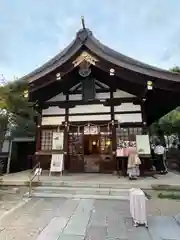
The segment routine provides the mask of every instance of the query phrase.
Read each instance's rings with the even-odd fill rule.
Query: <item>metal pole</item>
[[[7,168],[6,173],[9,174],[10,172],[10,166],[11,160],[12,150],[13,140],[11,140],[10,143],[9,152],[8,157]]]

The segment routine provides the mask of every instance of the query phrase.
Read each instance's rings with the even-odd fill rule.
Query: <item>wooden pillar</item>
[[[147,118],[145,108],[145,98],[143,98],[141,102],[141,106],[142,118],[142,125],[143,123],[142,132],[143,134],[147,134],[148,130],[147,132]]]
[[[112,158],[114,165],[114,171],[118,171],[119,173],[119,167],[116,160],[116,152],[117,146],[116,137],[116,133],[115,118],[114,109],[114,105],[111,105],[110,109],[111,113],[111,124],[112,140]],[[114,95],[113,97],[113,92],[111,89],[110,94],[110,98],[113,99]]]
[[[36,165],[39,160],[38,154],[37,154],[41,149],[41,132],[42,116],[42,110],[39,106],[37,110],[39,114],[40,115],[36,118],[35,122],[36,120],[36,136],[35,138],[36,146],[35,159],[31,160],[33,161],[32,166],[33,167],[34,167],[35,163]]]
[[[68,141],[69,125],[69,109],[67,106],[65,109],[65,121],[64,136],[64,170],[68,171],[69,169],[69,156],[68,152],[69,150],[68,145]],[[66,95],[66,101],[70,100],[69,99],[69,95],[67,93]]]
[[[142,134],[148,134],[147,125],[147,118],[145,108],[145,100],[147,99],[143,98],[141,102],[141,106],[142,118],[142,125],[143,123],[142,130]],[[141,174],[143,177],[145,170],[145,165],[146,167],[145,161],[149,160],[147,159],[141,158],[142,165],[141,170]]]

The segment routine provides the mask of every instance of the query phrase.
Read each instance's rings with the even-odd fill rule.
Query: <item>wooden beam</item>
[[[79,113],[69,114],[69,116],[84,116],[95,115],[93,116],[100,115],[110,115],[111,113],[111,119],[114,120],[114,115],[112,118],[112,113],[111,111],[109,112],[102,112],[86,113]],[[114,114],[130,114],[143,113],[140,111],[116,111],[118,112],[114,112]],[[43,117],[62,117],[67,115],[61,114],[46,114],[48,115],[43,115]]]
[[[95,86],[96,84],[99,88],[100,86],[100,89],[109,89],[110,91],[110,87],[108,86],[106,87],[103,85],[104,84],[99,81],[95,80]],[[105,83],[105,85],[106,85],[106,84]]]
[[[68,91],[69,94],[71,94],[73,93],[76,94],[77,91],[80,91],[82,93],[82,90],[78,90],[81,87],[82,88],[82,82],[79,82],[79,83],[69,89]],[[74,87],[74,88],[73,87]],[[73,89],[72,88],[73,88]],[[72,89],[72,90],[71,90]]]
[[[96,99],[89,101],[78,100],[60,101],[53,102],[53,101],[46,102],[42,104],[43,109],[44,108],[52,106],[59,106],[61,108],[67,108],[65,107],[72,108],[74,106],[79,105],[102,104],[105,106],[109,106],[113,105],[116,106],[121,104],[122,103],[129,103],[134,102],[136,98],[115,98],[113,99]]]
[[[143,123],[141,122],[128,122],[126,123],[121,123],[121,128],[138,127],[143,127]],[[44,129],[57,129],[58,125],[43,125],[39,128]],[[73,125],[77,125],[77,126],[81,125],[85,125],[89,122],[87,121],[73,121]],[[99,125],[103,124],[106,124],[110,122],[108,121],[90,121],[89,123],[95,124],[96,125],[101,124]],[[117,128],[118,124],[117,120],[115,120],[115,121],[115,125]],[[64,125],[64,122],[61,123]],[[71,124],[71,122],[68,123]]]
[[[103,89],[96,89],[96,93],[109,93],[110,91],[110,89],[105,88]],[[71,93],[76,94],[81,94],[82,92],[82,90],[72,90],[74,91],[69,91],[66,93],[73,94]]]

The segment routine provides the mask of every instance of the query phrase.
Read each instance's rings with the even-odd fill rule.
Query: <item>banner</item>
[[[64,142],[64,132],[53,132],[53,137],[52,146],[52,150],[63,150]]]
[[[63,170],[63,154],[52,154],[51,162],[50,171],[51,172],[62,172]]]
[[[84,126],[84,135],[97,135],[99,132],[98,126]]]

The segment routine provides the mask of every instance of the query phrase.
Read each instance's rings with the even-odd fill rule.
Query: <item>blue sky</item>
[[[0,0],[0,73],[10,80],[15,76],[20,77],[30,72],[40,66],[59,52],[72,41],[76,33],[81,27],[80,16],[84,14],[86,26],[92,30],[94,34],[101,42],[118,51],[124,54],[149,64],[167,69],[180,64],[180,0]]]

